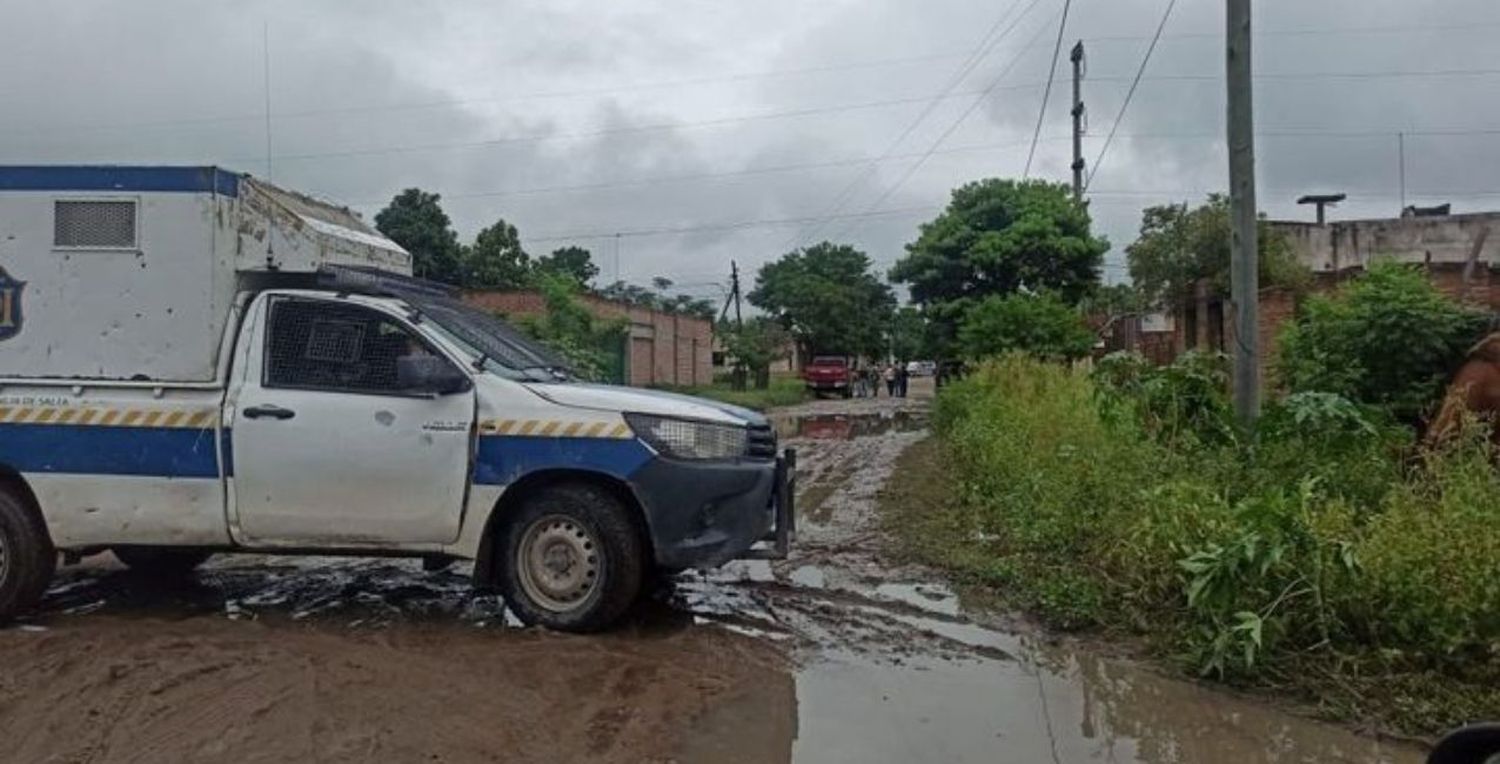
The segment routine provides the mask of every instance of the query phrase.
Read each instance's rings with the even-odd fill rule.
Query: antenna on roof
[[[265,154],[266,181],[273,181],[272,168],[272,126],[270,82],[269,31],[269,21],[263,21],[263,76],[264,110]]]

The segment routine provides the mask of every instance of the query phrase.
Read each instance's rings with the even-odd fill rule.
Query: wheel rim
[[[575,609],[591,595],[598,584],[602,555],[598,540],[590,530],[572,518],[559,515],[550,515],[538,519],[527,528],[518,548],[516,561],[519,582],[524,593],[538,606],[554,612],[565,612]]]

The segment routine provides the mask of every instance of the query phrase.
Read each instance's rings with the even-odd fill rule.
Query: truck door
[[[233,415],[231,439],[233,493],[239,533],[248,544],[354,546],[452,542],[458,535],[469,469],[470,441],[475,408],[473,388],[464,374],[403,320],[371,307],[336,298],[271,295],[251,340],[242,377],[228,404]],[[413,389],[411,369],[417,366],[451,373],[447,389]]]

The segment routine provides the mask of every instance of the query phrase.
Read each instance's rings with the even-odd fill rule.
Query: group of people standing
[[[872,363],[853,370],[852,384],[854,397],[878,397],[883,383],[889,397],[906,397],[907,393],[909,375],[906,365],[902,363]]]

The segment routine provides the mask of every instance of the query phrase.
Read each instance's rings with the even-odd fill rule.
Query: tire
[[[499,581],[508,606],[524,623],[567,632],[591,633],[611,626],[634,604],[644,587],[646,550],[642,535],[628,508],[606,491],[590,485],[569,484],[548,487],[525,499],[514,517],[502,530]]]
[[[40,600],[51,581],[56,567],[56,552],[41,520],[28,501],[17,490],[0,484],[0,624],[33,609]]]
[[[166,579],[178,579],[191,576],[194,570],[212,556],[211,552],[193,549],[180,549],[164,547],[122,546],[111,548],[112,553],[130,569],[152,577]]]

